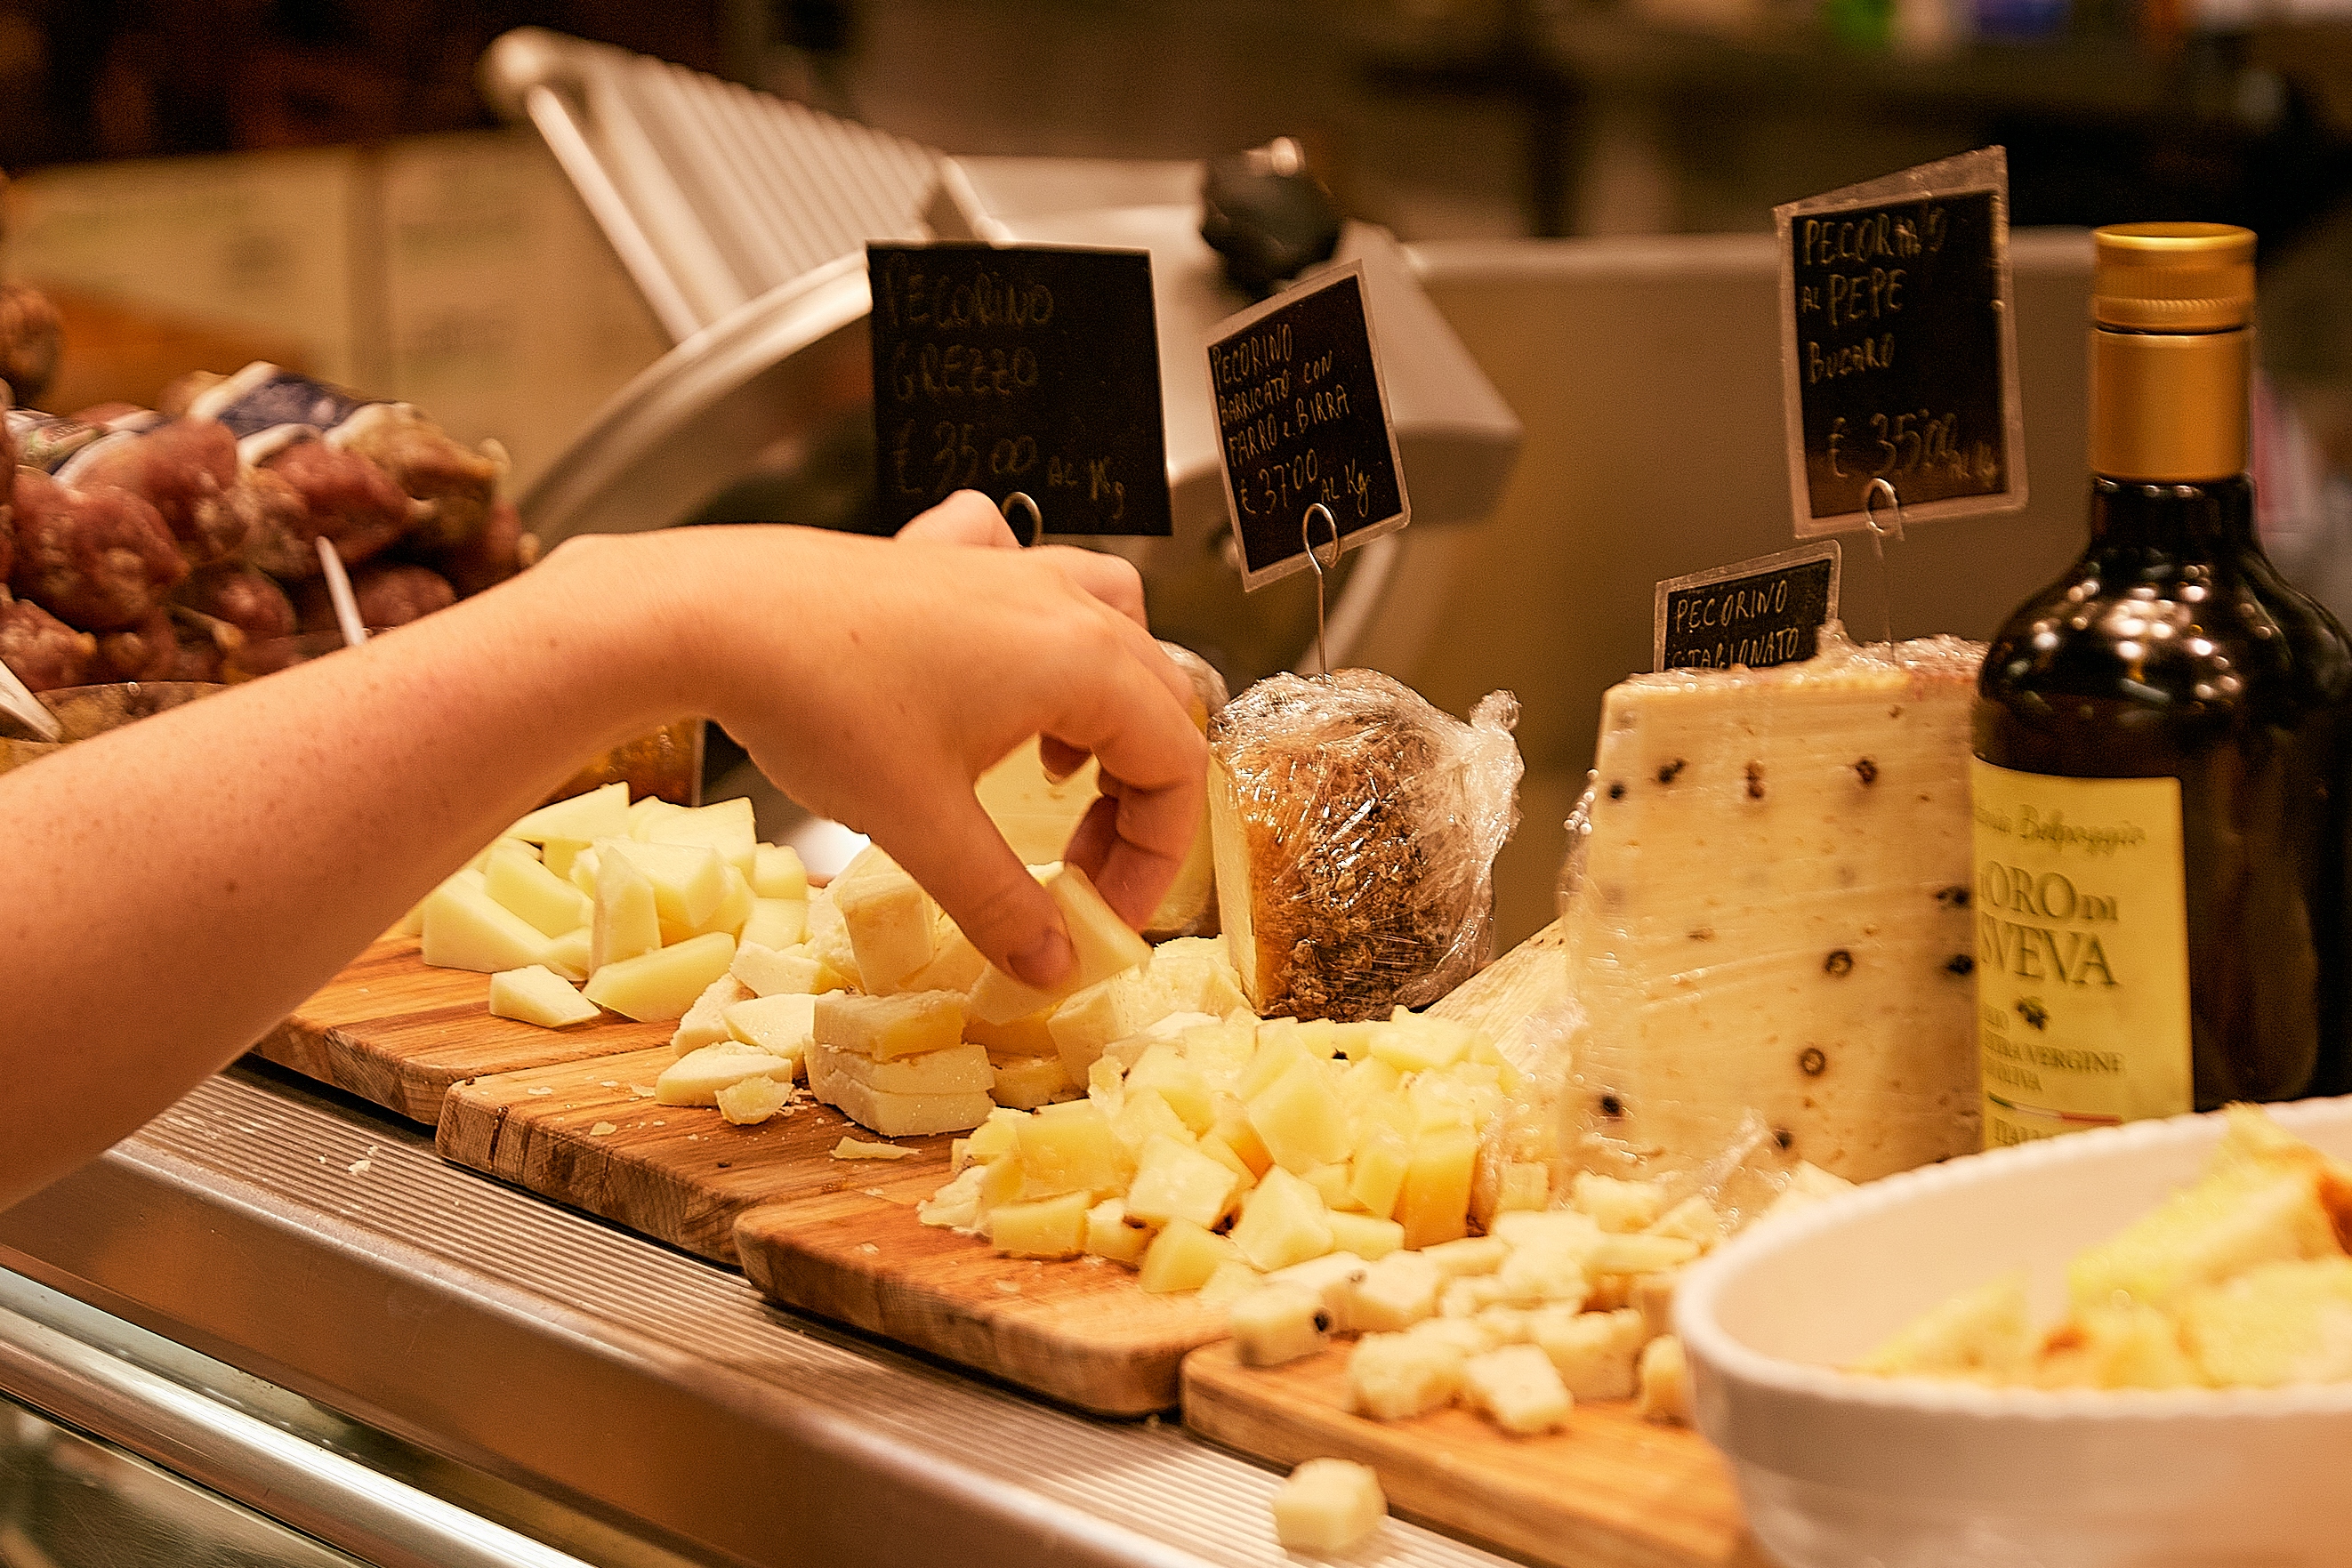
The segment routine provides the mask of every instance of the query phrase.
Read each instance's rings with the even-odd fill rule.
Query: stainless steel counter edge
[[[835,1333],[771,1308],[738,1276],[441,1162],[421,1131],[234,1069],[201,1086],[142,1134],[0,1218],[0,1261],[34,1279],[463,1464],[635,1522],[699,1551],[751,1563],[934,1563],[946,1551],[970,1565],[1282,1563],[1265,1506],[1276,1477],[1166,1427],[1096,1422]],[[1360,1562],[1417,1568],[1497,1562],[1497,1558],[1395,1520]]]

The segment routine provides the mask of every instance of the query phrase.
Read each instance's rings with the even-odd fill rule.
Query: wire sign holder
[[[1321,585],[1345,551],[1408,525],[1411,511],[1381,374],[1378,340],[1367,312],[1361,265],[1353,263],[1318,270],[1303,282],[1221,324],[1206,350],[1218,421],[1223,474],[1242,557],[1244,586],[1252,591],[1303,570],[1313,570],[1318,584],[1318,661],[1323,663]]]

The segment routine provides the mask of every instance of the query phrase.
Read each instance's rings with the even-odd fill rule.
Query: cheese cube
[[[1146,1293],[1167,1293],[1201,1288],[1222,1266],[1238,1258],[1233,1241],[1181,1218],[1164,1226],[1147,1249],[1137,1283]]]
[[[1403,1226],[1407,1248],[1423,1248],[1466,1234],[1468,1203],[1478,1148],[1478,1135],[1468,1127],[1452,1126],[1423,1132],[1416,1140],[1392,1216]]]
[[[625,783],[614,782],[540,808],[525,815],[506,831],[505,837],[542,843],[551,840],[590,841],[624,835],[627,832],[628,790]]]
[[[1353,1281],[1342,1316],[1351,1328],[1365,1333],[1399,1333],[1434,1314],[1444,1275],[1425,1253],[1397,1250],[1367,1265],[1361,1279]]]
[[[1459,1389],[1467,1355],[1460,1345],[1411,1333],[1372,1333],[1359,1340],[1348,1361],[1349,1404],[1356,1412],[1380,1421],[1405,1419],[1450,1404]]]
[[[1532,1342],[1549,1357],[1568,1390],[1579,1399],[1618,1399],[1632,1397],[1637,1389],[1636,1360],[1649,1335],[1641,1312],[1628,1308],[1606,1312],[1573,1312],[1561,1308],[1538,1314],[1531,1323]]]
[[[601,862],[619,858],[635,866],[653,886],[658,918],[679,928],[698,928],[719,913],[730,892],[727,863],[715,851],[704,846],[612,840],[597,845]]]
[[[1510,1245],[1498,1237],[1456,1239],[1421,1249],[1423,1256],[1439,1270],[1442,1279],[1449,1281],[1453,1279],[1496,1273],[1510,1254]]]
[[[721,932],[737,938],[758,904],[747,880],[733,866],[721,862],[722,894],[718,905],[705,921],[690,925],[663,915],[660,921],[664,944],[673,944],[695,936]]]
[[[992,1209],[987,1218],[988,1235],[999,1251],[1011,1256],[1053,1260],[1078,1257],[1085,1249],[1089,1204],[1085,1193],[1070,1192],[1048,1198],[1003,1204]]]
[[[829,889],[814,889],[807,903],[808,933],[802,946],[807,955],[844,978],[845,986],[855,987],[864,983],[846,927]]]
[[[803,1061],[812,1044],[814,998],[793,994],[737,1000],[723,1009],[722,1019],[727,1034],[736,1041],[796,1061]]]
[[[1346,1108],[1332,1084],[1332,1075],[1324,1062],[1302,1059],[1247,1101],[1250,1121],[1276,1165],[1297,1176],[1316,1166],[1347,1159],[1352,1140]]]
[[[1330,1316],[1334,1333],[1354,1328],[1346,1312],[1355,1289],[1368,1271],[1369,1265],[1360,1257],[1345,1252],[1335,1252],[1286,1267],[1267,1275],[1268,1281],[1298,1287],[1314,1292]]]
[[[541,862],[521,846],[500,846],[494,849],[484,870],[484,890],[496,902],[524,919],[547,937],[560,936],[588,923],[591,902],[572,883],[551,873]]]
[[[1225,1215],[1240,1182],[1232,1170],[1192,1148],[1163,1137],[1153,1139],[1143,1150],[1126,1199],[1127,1211],[1148,1223],[1161,1224],[1181,1217],[1211,1228]]]
[[[998,1024],[1045,1009],[1079,990],[1148,961],[1151,950],[1108,905],[1081,870],[1065,864],[1045,884],[1061,912],[1077,961],[1061,984],[1049,988],[1033,988],[991,967],[974,986],[971,994],[971,1010],[975,1016]]]
[[[772,1077],[749,1077],[717,1092],[716,1103],[723,1118],[735,1125],[758,1125],[789,1105],[793,1091],[790,1084]]]
[[[988,967],[985,959],[948,916],[941,913],[935,916],[933,952],[929,961],[893,985],[877,987],[881,991],[950,990],[967,994]]]
[[[731,1042],[693,1049],[666,1068],[656,1081],[656,1103],[675,1106],[716,1105],[718,1092],[750,1077],[768,1078],[789,1084],[793,1075],[793,1062]]]
[[[1247,1366],[1270,1366],[1319,1353],[1328,1343],[1332,1319],[1319,1294],[1300,1285],[1271,1281],[1231,1303],[1227,1312],[1228,1328],[1238,1359]]]
[[[877,847],[867,847],[846,866],[832,885],[833,902],[842,915],[864,984],[876,992],[889,990],[930,962],[934,949],[936,905],[909,875]]]
[[[1020,1124],[1017,1132],[1024,1195],[1034,1198],[1078,1190],[1090,1195],[1089,1203],[1126,1192],[1135,1168],[1131,1155],[1117,1137],[1108,1120],[1090,1102],[1074,1102],[1043,1108]]]
[[[1412,1164],[1415,1135],[1408,1123],[1401,1125],[1399,1120],[1373,1114],[1366,1117],[1349,1166],[1349,1196],[1356,1205],[1375,1218],[1392,1217]]]
[[[465,969],[488,974],[540,965],[550,940],[533,925],[491,899],[479,882],[452,877],[428,896],[424,904],[421,959],[427,966]]]
[[[758,847],[753,806],[749,799],[738,798],[660,815],[649,821],[642,836],[646,841],[705,847],[712,850],[748,880],[754,874]]]
[[[1158,1228],[1129,1213],[1122,1199],[1108,1198],[1087,1209],[1086,1217],[1085,1251],[1134,1268],[1139,1267]]]
[[[998,1105],[1025,1110],[1075,1096],[1076,1091],[1058,1058],[1002,1055],[991,1051],[988,1054],[992,1071],[989,1092]]]
[[[1286,1551],[1321,1555],[1350,1552],[1376,1531],[1386,1513],[1386,1503],[1374,1471],[1360,1463],[1338,1458],[1314,1458],[1301,1463],[1276,1493],[1271,1503],[1277,1542]]]
[[[1298,1174],[1323,1197],[1328,1209],[1342,1209],[1362,1212],[1349,1191],[1352,1176],[1351,1166],[1344,1161],[1313,1166]]]
[[[1331,1232],[1335,1248],[1340,1252],[1354,1254],[1369,1261],[1377,1260],[1402,1248],[1403,1227],[1394,1221],[1335,1208],[1325,1217]]]
[[[1233,1302],[1257,1289],[1265,1277],[1246,1263],[1235,1258],[1220,1264],[1204,1283],[1199,1288],[1198,1300],[1202,1306],[1222,1309],[1229,1308]]]
[[[1210,1134],[1230,1148],[1247,1168],[1254,1178],[1261,1176],[1274,1166],[1271,1157],[1249,1121],[1245,1105],[1233,1096],[1221,1094],[1214,1097],[1215,1115]]]
[[[1155,1140],[1167,1140],[1190,1147],[1195,1141],[1191,1132],[1154,1090],[1130,1093],[1122,1089],[1119,1097],[1119,1110],[1111,1117],[1115,1133],[1130,1152],[1139,1157],[1146,1145]]]
[[[1570,1247],[1585,1256],[1599,1243],[1601,1234],[1596,1222],[1591,1217],[1576,1211],[1567,1209],[1499,1215],[1490,1228],[1490,1237],[1510,1247],[1542,1245]]]
[[[992,1023],[971,1013],[968,1007],[965,1026],[966,1038],[1005,1054],[1058,1058],[1058,1051],[1049,1030],[1049,1012],[1035,1012],[1002,1023]]]
[[[1501,1290],[1496,1300],[1520,1306],[1562,1304],[1580,1309],[1590,1294],[1580,1249],[1567,1246],[1529,1245],[1513,1249],[1493,1277]]]
[[[1465,1399],[1504,1430],[1517,1436],[1532,1436],[1554,1430],[1567,1423],[1574,1401],[1546,1353],[1533,1344],[1512,1344],[1469,1358],[1464,1364],[1462,1376]]]
[[[656,892],[650,880],[635,862],[622,854],[596,852],[593,859],[586,853],[574,865],[575,875],[583,864],[593,866],[591,960],[592,974],[609,965],[656,951],[662,945]]]
[[[1321,1197],[1304,1181],[1277,1166],[1269,1170],[1244,1200],[1242,1218],[1234,1228],[1231,1237],[1241,1256],[1255,1267],[1268,1271],[1320,1256],[1332,1250],[1332,1239]]]
[[[757,997],[793,994],[814,995],[845,988],[849,981],[803,949],[776,950],[754,944],[740,945],[731,972]]]
[[[741,927],[738,945],[757,945],[778,951],[795,946],[805,937],[807,925],[807,906],[804,899],[754,898],[752,910]]]
[[[1454,1020],[1415,1013],[1401,1007],[1394,1009],[1389,1024],[1369,1028],[1370,1056],[1405,1073],[1444,1070],[1461,1061],[1470,1049],[1471,1030]]]
[[[1693,1420],[1687,1364],[1680,1340],[1668,1333],[1651,1340],[1642,1350],[1637,1365],[1637,1412],[1647,1419],[1688,1426]]]
[[[1633,1232],[1643,1230],[1656,1221],[1664,1211],[1664,1190],[1655,1182],[1629,1181],[1590,1172],[1579,1172],[1571,1179],[1570,1201],[1573,1207],[1591,1217],[1604,1232]]]
[[[962,1043],[963,998],[950,992],[919,992],[885,997],[830,994],[818,998],[814,1017],[814,1038],[818,1044],[859,1052],[882,1061],[950,1048]]]
[[[548,968],[573,985],[583,982],[592,971],[593,931],[591,926],[583,925],[550,941],[542,955],[541,963]]]
[[[729,1040],[730,1034],[724,1017],[726,1009],[749,997],[750,991],[730,973],[712,980],[681,1019],[669,1041],[675,1055],[682,1056],[691,1051]]]
[[[1156,1091],[1195,1134],[1210,1131],[1214,1120],[1214,1107],[1209,1085],[1198,1068],[1186,1058],[1182,1046],[1160,1040],[1147,1048],[1125,1074],[1125,1084],[1130,1092],[1145,1090]],[[1196,1030],[1188,1028],[1184,1032],[1187,1037]]]
[[[561,1028],[593,1021],[601,1017],[601,1009],[584,999],[572,985],[542,965],[493,974],[490,986],[489,1011],[496,1016],[551,1028]]]
[[[755,846],[754,867],[751,876],[756,896],[763,898],[806,902],[810,891],[805,868],[796,849],[761,842]]]
[[[1572,989],[1587,1017],[1567,1044],[1586,1090],[1576,1112],[1608,1099],[1611,1135],[1636,1145],[1709,1152],[1730,1145],[1743,1116],[1759,1113],[1797,1155],[1860,1180],[1979,1148],[1979,1092],[1968,891],[1974,883],[1968,769],[1980,646],[1948,637],[1861,648],[1832,634],[1813,659],[1761,670],[1675,671],[1633,676],[1605,695],[1580,878],[1566,903]]]

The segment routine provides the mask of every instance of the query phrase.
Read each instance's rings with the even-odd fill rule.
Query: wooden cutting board
[[[437,1124],[449,1085],[463,1080],[666,1045],[676,1026],[671,1023],[641,1024],[617,1019],[558,1031],[494,1017],[488,1010],[489,976],[423,966],[414,937],[381,938],[252,1049],[257,1055],[430,1126]]]
[[[666,1044],[654,1049],[484,1077],[455,1086],[445,1098],[436,1137],[442,1156],[725,1265],[738,1263],[734,1232],[738,1217],[763,1203],[789,1197],[822,1197],[845,1188],[877,1207],[877,1232],[916,1228],[908,1207],[916,1197],[884,1201],[862,1192],[895,1182],[929,1194],[948,1179],[948,1136],[886,1141],[801,1093],[791,1109],[752,1127],[730,1124],[714,1107],[661,1107],[649,1095],[656,1078],[676,1058]],[[916,1152],[899,1162],[834,1159],[831,1153],[845,1134],[869,1143],[888,1141]]]
[[[754,1208],[736,1225],[736,1250],[753,1284],[772,1300],[881,1335],[1096,1414],[1131,1416],[1175,1407],[1181,1363],[1188,1352],[1225,1336],[1223,1312],[1200,1304],[1192,1293],[1159,1297],[1140,1291],[1130,1270],[1097,1261],[1039,1262],[1000,1258],[983,1240],[919,1224],[911,1209],[949,1178],[945,1162],[894,1171],[884,1180],[838,1186],[831,1192]]]
[[[1346,1347],[1270,1370],[1243,1367],[1226,1343],[1193,1352],[1182,1370],[1183,1416],[1188,1427],[1213,1440],[1284,1469],[1318,1456],[1350,1458],[1374,1468],[1392,1509],[1556,1568],[1769,1568],[1769,1562],[1745,1530],[1732,1481],[1720,1457],[1694,1431],[1645,1422],[1623,1401],[1580,1405],[1564,1432],[1534,1438],[1513,1437],[1459,1406],[1392,1424],[1368,1420],[1346,1410]]]

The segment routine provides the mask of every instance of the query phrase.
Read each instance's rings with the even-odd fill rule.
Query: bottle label
[[[1972,762],[1978,1023],[1988,1148],[2095,1126],[2189,1112],[2193,1106],[2180,789],[2178,779],[2078,779],[2013,771],[1979,760]]]

